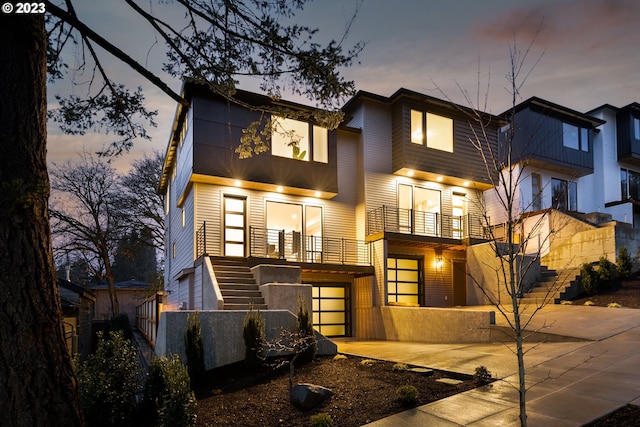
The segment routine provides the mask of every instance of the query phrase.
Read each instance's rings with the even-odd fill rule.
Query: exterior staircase
[[[267,308],[263,296],[245,259],[239,258],[212,257],[211,260],[215,276],[224,300],[224,310],[248,310],[252,308],[257,309],[266,310]]]
[[[557,304],[560,304],[562,300],[567,300],[577,296],[580,290],[580,269],[576,268],[560,270],[550,270],[545,266],[541,266],[541,275],[538,281],[534,283],[530,290],[524,294],[520,301],[521,304],[541,304],[545,302]]]

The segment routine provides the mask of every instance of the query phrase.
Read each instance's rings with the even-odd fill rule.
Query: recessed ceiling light
[[[443,177],[442,176],[438,176],[437,179],[438,182],[442,182],[443,181]]]
[[[409,177],[410,177],[414,176],[414,172],[413,170],[409,170],[408,173],[407,173]]]
[[[469,185],[469,181],[464,181],[463,185],[464,187],[468,187]]]
[[[236,187],[240,187],[242,184],[240,180],[236,180],[235,179],[234,184]]]
[[[321,196],[321,192],[319,191],[315,191],[314,195],[315,197],[319,197]]]
[[[282,186],[278,186],[277,189],[278,192],[283,192],[283,188]]]

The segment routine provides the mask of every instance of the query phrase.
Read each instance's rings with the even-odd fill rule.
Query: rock
[[[412,372],[424,375],[425,376],[430,376],[433,374],[433,370],[431,369],[418,367],[414,367],[414,368],[407,369],[411,372]]]
[[[330,389],[320,386],[311,384],[301,383],[294,386],[290,392],[290,402],[297,406],[304,409],[311,409],[320,405],[334,394]]]

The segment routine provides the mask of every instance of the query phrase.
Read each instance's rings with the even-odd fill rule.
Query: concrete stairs
[[[581,269],[577,268],[558,270],[550,270],[545,266],[541,266],[541,275],[538,281],[534,283],[530,290],[524,294],[520,301],[521,304],[531,304],[540,305],[544,303],[551,303],[558,304],[563,300],[567,300],[577,296],[580,290],[580,282],[579,277]]]
[[[252,307],[256,309],[266,310],[267,308],[263,296],[245,259],[239,258],[211,257],[214,273],[224,300],[223,310],[248,310]]]

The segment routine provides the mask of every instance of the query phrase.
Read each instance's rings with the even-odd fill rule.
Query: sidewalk
[[[525,344],[528,426],[580,426],[604,416],[629,403],[640,405],[640,310],[562,305],[549,305],[533,317],[527,329],[590,340],[581,342],[535,343]],[[504,343],[480,344],[431,344],[390,341],[367,341],[346,339],[336,340],[339,352],[406,363],[455,372],[474,374],[476,366],[485,365],[499,380],[490,385],[456,395],[368,424],[369,427],[427,426],[506,426],[519,425],[519,406],[517,389],[518,380],[517,359]],[[506,321],[496,314],[497,326],[506,326]],[[521,319],[529,319],[525,312]]]

